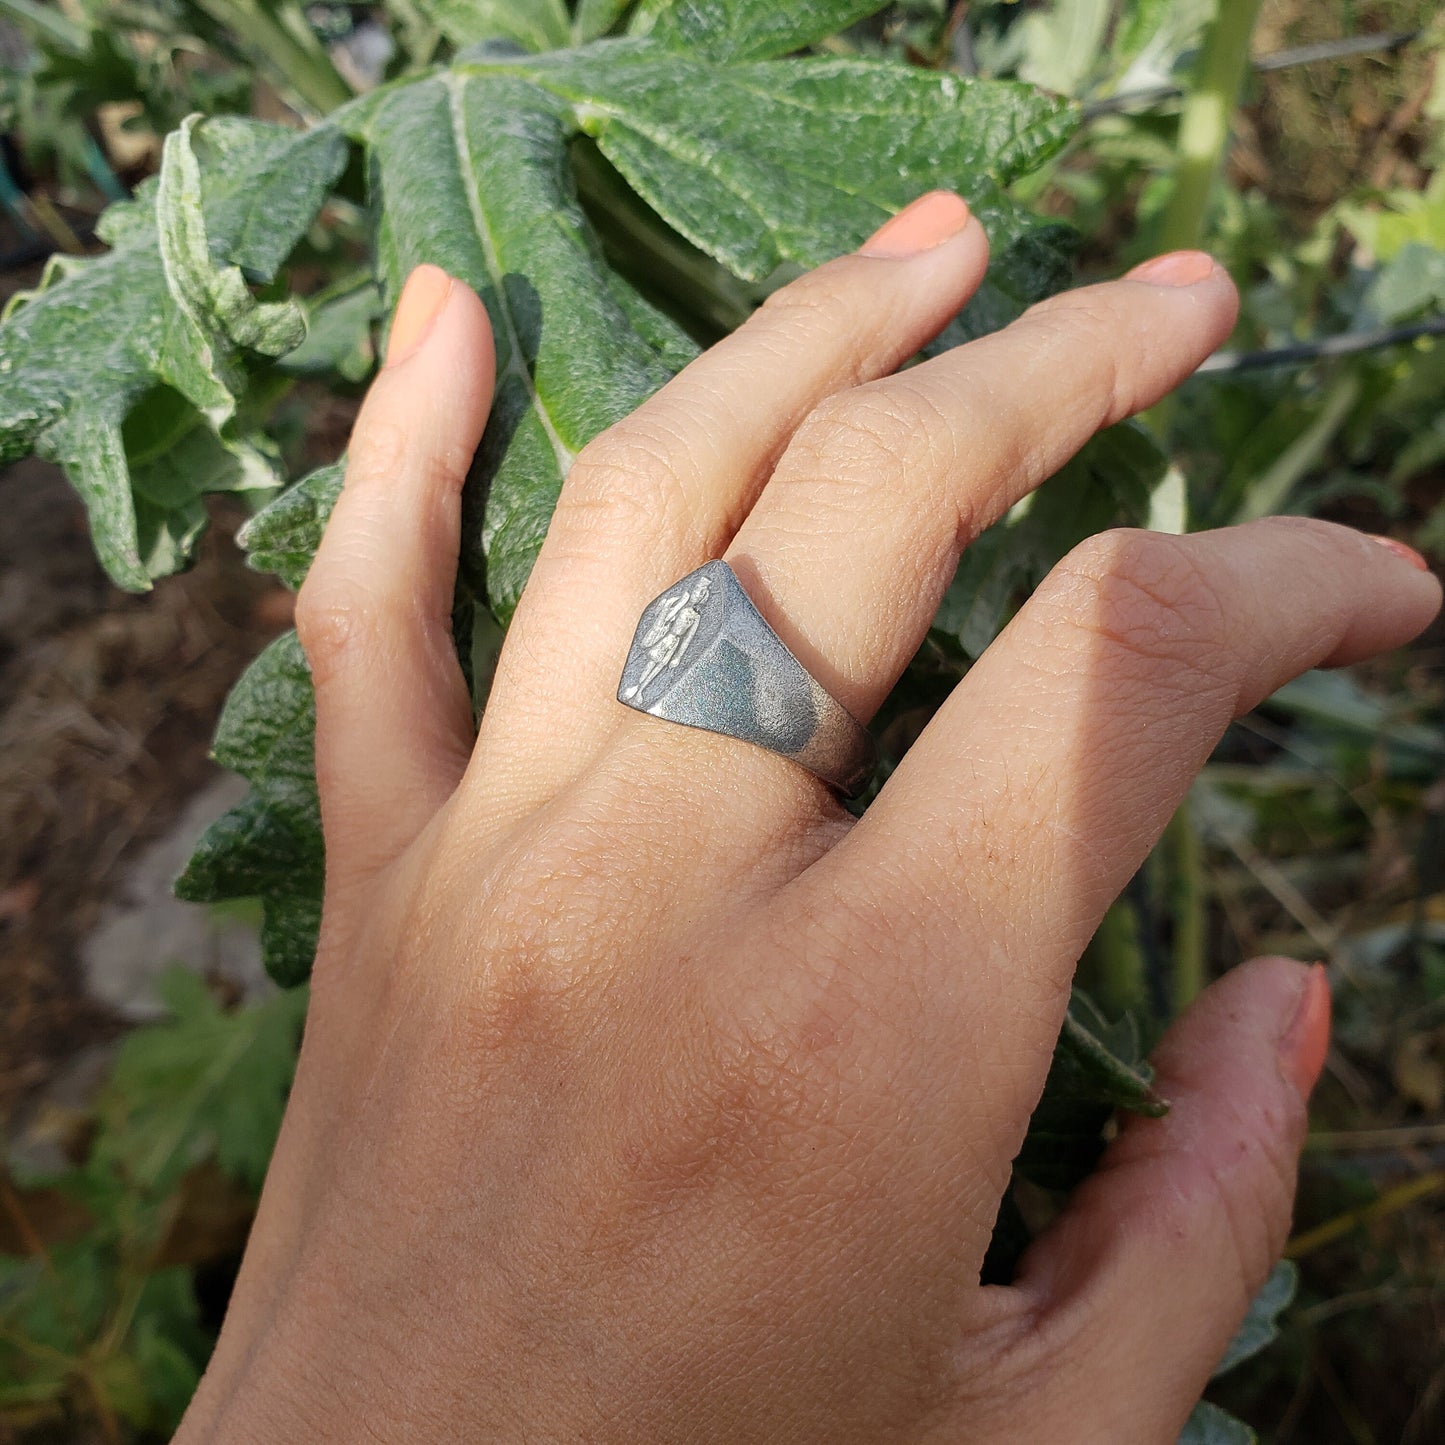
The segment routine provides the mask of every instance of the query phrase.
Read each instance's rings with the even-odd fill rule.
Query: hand
[[[1228,335],[1237,297],[1222,269],[1195,252],[1044,302],[1006,330],[894,375],[963,304],[985,271],[987,243],[956,197],[934,194],[852,254],[804,276],[576,459],[504,649],[478,738],[448,632],[461,483],[490,405],[494,352],[477,296],[431,267],[413,274],[351,446],[347,481],[297,609],[317,692],[317,764],[327,842],[326,914],[299,1074],[229,1317],[180,1441],[1073,1442],[1172,1442],[1286,1235],[1307,1094],[1325,1054],[1329,999],[1320,973],[1277,958],[1233,970],[1174,1026],[1156,1055],[1167,1118],[1127,1120],[1099,1172],[1027,1254],[1015,1285],[980,1288],[978,1272],[1012,1160],[1042,1086],[1080,949],[1155,841],[1229,721],[1307,667],[1351,662],[1407,641],[1437,610],[1437,584],[1386,547],[1340,527],[1288,517],[1183,538],[1127,530],[1093,537],[1062,562],[940,710],[859,823],[796,764],[735,740],[638,716],[614,700],[621,665],[643,605],[704,560],[722,555],[800,661],[860,720],[871,717],[921,642],[962,548],[1104,426],[1158,401]]]

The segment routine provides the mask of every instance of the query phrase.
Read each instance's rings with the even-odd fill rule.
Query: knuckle
[[[841,391],[857,387],[896,365],[896,325],[879,295],[871,294],[856,267],[857,258],[844,256],[815,269],[769,295],[744,328],[750,347],[757,346],[783,361],[818,354],[820,345],[828,356],[828,385]]]
[[[1229,607],[1216,579],[1197,560],[1187,542],[1174,536],[1132,529],[1120,529],[1094,535],[1071,551],[1046,582],[1046,601],[1070,629],[1103,652],[1108,663],[1156,690],[1178,691],[1193,697],[1221,695],[1237,697],[1242,669],[1229,624]]]
[[[766,298],[755,314],[766,325],[778,324],[803,328],[811,335],[835,333],[848,327],[856,312],[856,298],[847,287],[835,261],[811,271],[773,292]]]
[[[1323,566],[1337,566],[1341,542],[1345,539],[1368,555],[1374,545],[1357,532],[1336,523],[1301,515],[1271,515],[1244,525],[1289,536],[1292,545],[1310,554]]]
[[[1077,384],[1082,383],[1086,407],[1100,417],[1100,425],[1109,425],[1136,410],[1136,400],[1121,355],[1121,342],[1138,343],[1137,334],[1123,330],[1118,310],[1097,287],[1087,287],[1058,293],[1035,304],[1015,323],[1013,340],[1024,346],[1033,375],[1053,375],[1061,365],[1067,365]]]
[[[686,488],[678,470],[678,457],[688,455],[688,446],[665,416],[645,416],[640,412],[591,441],[576,458],[568,474],[558,507],[559,531],[575,530],[580,538],[625,538],[639,529],[673,528],[687,520]]]
[[[813,409],[795,434],[784,459],[788,475],[822,478],[867,491],[882,487],[891,489],[900,466],[930,444],[929,429],[938,425],[918,403],[914,393],[867,387],[826,398]]]
[[[1285,1241],[1293,1192],[1292,1184],[1285,1193],[1272,1154],[1260,1169],[1237,1169],[1228,1179],[1210,1175],[1202,1186],[1215,1194],[1215,1207],[1222,1224],[1239,1282],[1238,1306],[1241,1314],[1264,1282],[1279,1257]]]
[[[349,450],[345,484],[349,486],[372,479],[393,476],[405,465],[410,445],[414,440],[415,431],[397,422],[372,418],[363,414],[353,436]]]
[[[384,421],[369,423],[359,431],[348,462],[344,487],[355,495],[369,495],[374,490],[394,499],[401,494],[397,479],[406,479],[405,492],[427,496],[459,492],[472,462],[471,452],[443,438],[433,438],[418,446],[418,433],[414,427]]]
[[[314,684],[319,687],[328,682],[354,653],[376,634],[380,621],[380,606],[375,593],[370,587],[339,571],[315,565],[297,596],[294,621],[297,634],[312,674]]]
[[[672,1108],[639,1123],[625,1143],[627,1192],[644,1215],[670,1211],[690,1199],[706,1198],[728,1183],[743,1183],[750,1196],[785,1211],[806,1206],[809,1174],[818,1161],[817,1149],[827,1147],[827,1117],[833,1112],[810,1067],[779,1032],[743,1026],[723,1012],[704,1032],[693,1031],[693,1041],[677,1062],[686,1085]]]

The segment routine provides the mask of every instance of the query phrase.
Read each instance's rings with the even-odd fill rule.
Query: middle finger
[[[825,401],[803,424],[726,554],[747,591],[787,646],[830,693],[861,721],[871,717],[923,640],[966,544],[1070,458],[1096,431],[1157,402],[1226,338],[1237,314],[1238,296],[1226,272],[1201,252],[1182,252],[1148,263],[1120,281],[1065,292],[1035,306],[1011,326],[900,374]]]

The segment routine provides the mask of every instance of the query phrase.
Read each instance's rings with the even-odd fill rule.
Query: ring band
[[[851,798],[864,790],[876,766],[877,752],[871,736],[801,665],[757,610],[727,562],[714,559],[684,577],[644,608],[619,684],[617,699],[627,706],[665,720],[734,737],[788,757]]]

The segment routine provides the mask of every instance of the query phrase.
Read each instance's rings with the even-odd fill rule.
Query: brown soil
[[[24,1094],[43,1082],[58,1061],[115,1030],[119,1022],[85,997],[78,977],[77,949],[136,849],[162,833],[188,798],[216,772],[207,750],[223,700],[247,662],[289,621],[290,597],[274,580],[249,571],[232,539],[240,514],[219,508],[194,568],[142,597],[123,594],[108,581],[92,554],[82,506],[58,470],[30,459],[0,471],[0,732],[0,1123],[7,1123]]]

